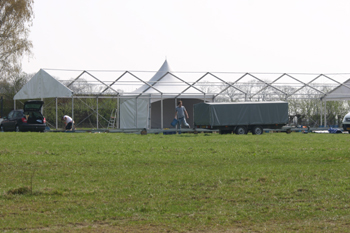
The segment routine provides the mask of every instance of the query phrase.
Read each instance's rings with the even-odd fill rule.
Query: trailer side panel
[[[194,105],[194,121],[195,125],[210,125],[211,127],[222,126],[254,125],[259,125],[286,124],[288,121],[288,102],[242,102],[238,103],[236,102],[234,103],[200,103]]]

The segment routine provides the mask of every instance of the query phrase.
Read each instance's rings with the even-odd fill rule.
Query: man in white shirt
[[[64,121],[66,131],[67,130],[71,130],[73,126],[73,120],[70,116],[66,115],[65,114],[62,118],[63,122]]]

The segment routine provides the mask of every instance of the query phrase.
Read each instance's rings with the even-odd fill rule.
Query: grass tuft
[[[7,194],[12,195],[19,195],[30,194],[32,190],[31,189],[29,186],[27,187],[22,187],[11,189],[8,191],[7,190]]]

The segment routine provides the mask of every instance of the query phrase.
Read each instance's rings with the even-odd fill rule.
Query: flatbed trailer
[[[274,102],[227,102],[205,103],[199,103],[194,105],[194,122],[195,128],[218,129],[220,134],[234,133],[239,134],[246,134],[250,132],[258,135],[263,134],[263,129],[267,128],[272,129],[280,129],[288,123],[288,102],[276,101]],[[291,132],[290,130],[286,130],[287,134]]]

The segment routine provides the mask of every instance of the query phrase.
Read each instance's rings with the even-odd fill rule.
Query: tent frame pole
[[[174,105],[175,103],[175,110],[177,107],[177,98],[173,99],[175,100]],[[176,124],[176,127],[174,128],[178,129],[178,125],[180,124]]]
[[[152,116],[151,112],[152,108],[151,110],[152,101],[151,100],[153,99],[149,98],[149,105],[148,112],[149,110],[148,115],[149,115],[148,119],[148,123],[147,126],[148,124],[148,129],[151,129],[151,122]]]
[[[95,108],[92,107],[85,102],[80,98],[76,98],[89,108],[94,112],[92,113],[91,113],[86,117],[78,123],[74,124],[76,125],[79,125],[95,113],[97,112]],[[108,123],[109,121],[100,114],[99,113],[99,117],[100,117],[106,121]],[[106,101],[106,102],[101,105],[107,105],[105,104],[110,103]]]
[[[161,94],[161,129],[163,129],[163,94]]]
[[[135,110],[136,114],[135,119],[135,128],[137,128],[138,124],[138,102],[137,104],[138,101],[137,100],[139,99],[135,98]]]
[[[74,96],[72,96],[72,117],[73,121],[72,125],[72,129],[74,129]]]
[[[321,99],[320,104],[320,125],[322,125],[323,119],[323,102]]]
[[[3,96],[0,97],[1,106],[0,113],[0,117],[3,117]]]
[[[117,103],[117,117],[116,121],[117,123],[117,129],[119,129],[119,125],[120,115],[120,99],[118,96]]]
[[[41,110],[41,114],[44,115],[44,106],[42,106]],[[43,97],[42,99],[41,97],[41,101],[44,101]]]
[[[325,100],[324,114],[324,125],[326,128],[327,124],[326,116],[327,112],[327,104],[326,106],[327,101]]]
[[[56,116],[56,131],[58,128],[58,99],[56,96],[55,101],[55,106],[56,114],[55,112]]]
[[[99,128],[99,115],[98,110],[99,112],[98,106],[99,108],[98,103],[99,105],[99,99],[97,95],[96,100],[96,126],[98,130]]]

